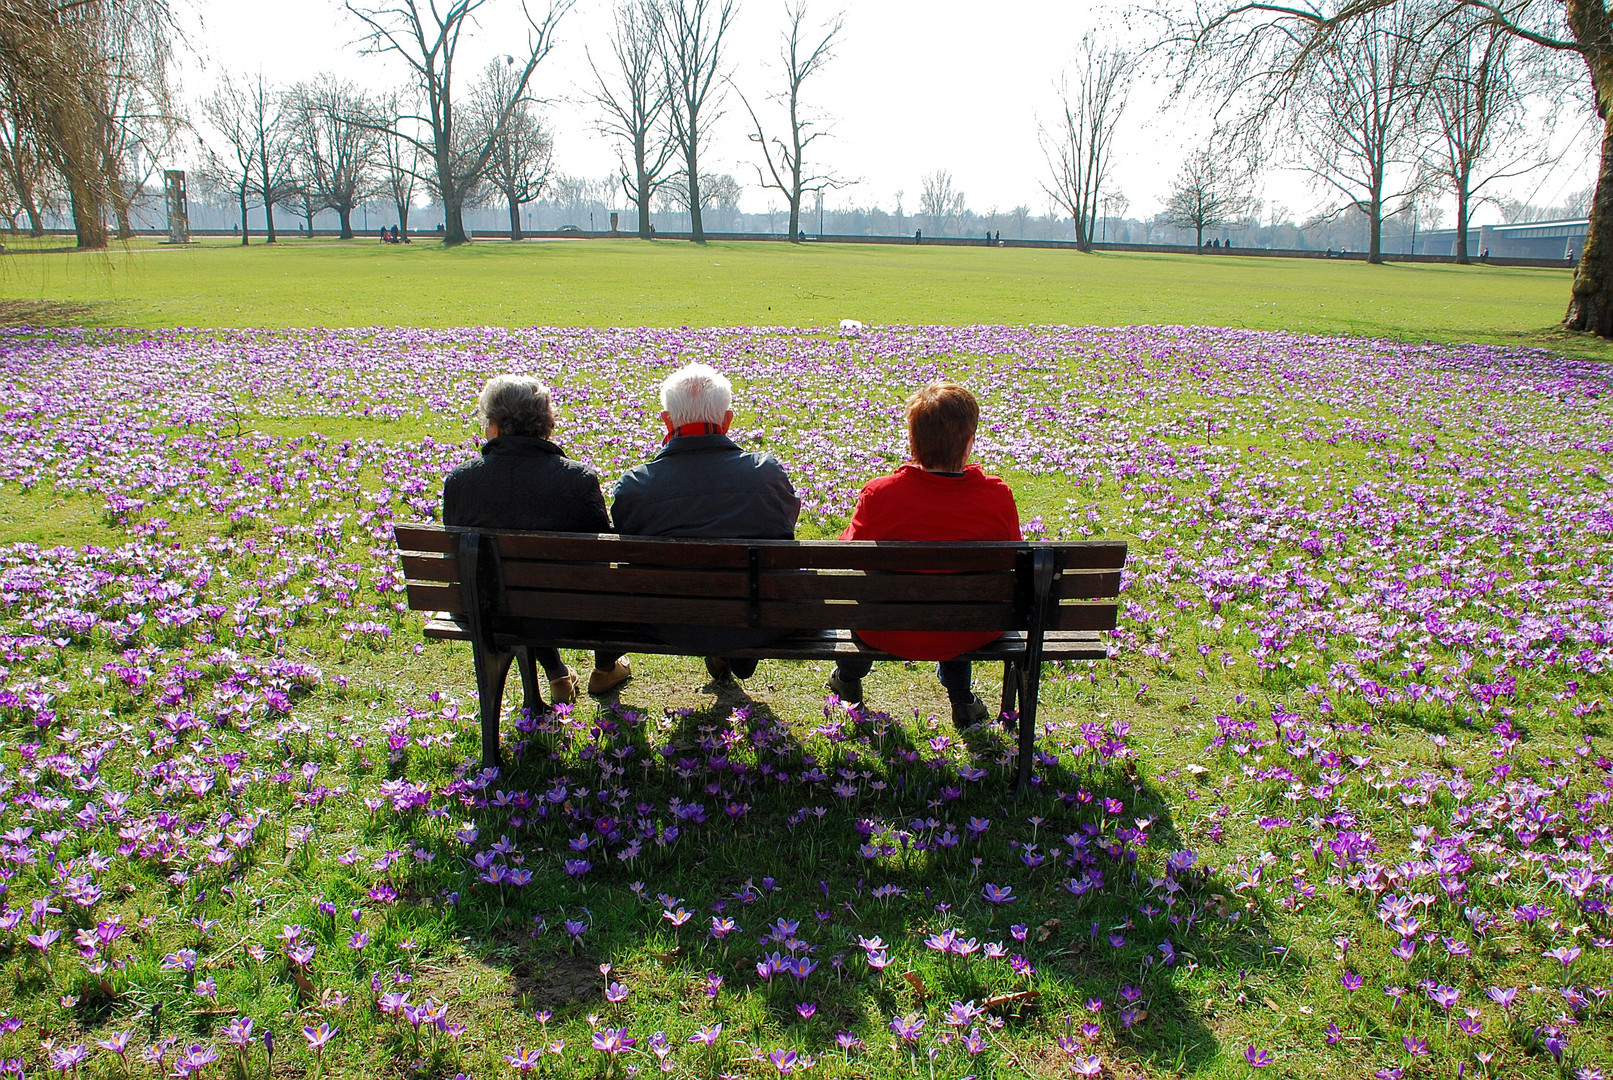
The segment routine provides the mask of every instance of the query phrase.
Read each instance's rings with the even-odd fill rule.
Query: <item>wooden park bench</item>
[[[851,630],[1001,631],[1003,637],[961,658],[1004,663],[1002,715],[1018,712],[1018,789],[1031,777],[1041,665],[1044,661],[1106,658],[1127,547],[1124,542],[955,542],[761,541],[654,538],[462,529],[430,525],[396,525],[410,608],[428,613],[425,636],[472,642],[481,721],[483,765],[498,766],[500,708],[510,664],[517,663],[528,704],[540,701],[532,646],[676,655],[687,652],[622,626],[664,625],[782,630],[786,635],[761,648],[724,651],[724,656],[834,661],[847,656],[898,659],[859,642]],[[535,639],[523,634],[523,619],[582,621],[573,637]]]

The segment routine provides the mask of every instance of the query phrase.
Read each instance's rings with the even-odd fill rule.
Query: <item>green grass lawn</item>
[[[1581,355],[1613,356],[1606,344],[1556,332],[1571,284],[1569,270],[1366,263],[1165,254],[1080,254],[1073,251],[817,244],[714,243],[703,247],[671,241],[482,242],[451,251],[427,240],[399,249],[367,240],[344,243],[289,240],[273,246],[211,241],[180,250],[145,242],[104,255],[15,251],[0,261],[0,318],[12,323],[146,327],[224,327],[542,325],[630,326],[727,325],[827,326],[849,317],[876,324],[1193,324],[1439,340],[1541,345]]]

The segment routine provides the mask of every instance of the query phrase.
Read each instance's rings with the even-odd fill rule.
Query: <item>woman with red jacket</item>
[[[969,462],[979,419],[978,402],[965,387],[949,380],[926,385],[909,400],[906,411],[911,461],[892,474],[870,481],[862,491],[852,519],[841,540],[967,541],[1021,541],[1018,510],[1008,484]],[[986,719],[991,711],[972,691],[970,661],[955,659],[998,638],[996,632],[860,631],[856,635],[867,644],[905,659],[938,661],[937,673],[950,698],[954,723],[963,728]],[[840,659],[829,684],[844,703],[860,706],[863,699],[862,679],[872,669],[872,659]]]

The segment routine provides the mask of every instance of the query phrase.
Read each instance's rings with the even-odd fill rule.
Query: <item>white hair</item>
[[[732,386],[727,378],[708,365],[693,362],[668,375],[661,387],[660,400],[674,427],[697,423],[721,424],[732,405]]]

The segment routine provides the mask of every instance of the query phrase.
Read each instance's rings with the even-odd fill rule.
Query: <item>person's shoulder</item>
[[[450,471],[445,477],[444,482],[445,486],[452,485],[456,486],[472,479],[485,468],[485,459],[479,455],[474,458],[461,463]]]
[[[998,475],[986,472],[977,464],[971,464],[966,467],[965,476],[973,482],[977,484],[1003,493],[1012,496],[1012,490],[1009,484]]]
[[[569,458],[562,453],[551,456],[556,467],[579,478],[586,479],[597,483],[599,479],[597,471],[588,463]]]

